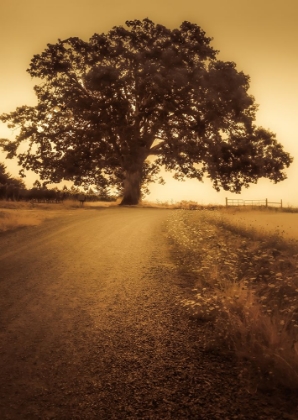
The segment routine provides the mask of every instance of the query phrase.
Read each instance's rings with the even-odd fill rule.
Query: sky
[[[0,114],[13,111],[18,106],[36,104],[33,90],[34,82],[26,71],[34,54],[42,53],[48,43],[56,43],[58,38],[63,39],[74,36],[87,40],[95,33],[107,33],[113,26],[124,25],[126,20],[131,20],[148,18],[171,29],[176,28],[185,20],[199,25],[205,31],[206,35],[213,38],[212,45],[219,52],[218,59],[235,62],[238,69],[251,77],[250,91],[259,106],[256,123],[276,133],[277,139],[292,156],[295,160],[287,171],[288,179],[278,184],[274,184],[264,179],[237,195],[224,191],[218,193],[213,189],[209,180],[179,182],[173,180],[171,174],[165,174],[166,184],[162,186],[157,184],[150,187],[151,193],[147,198],[151,201],[169,201],[192,200],[202,204],[225,204],[225,197],[248,200],[260,200],[266,198],[274,203],[283,200],[284,206],[298,206],[298,47],[298,0],[146,0],[54,0],[50,1],[40,0],[1,0],[0,11]],[[8,172],[17,178],[19,169],[15,160],[5,160],[5,155],[0,151],[0,161],[6,165]],[[0,123],[0,138],[14,138],[14,134],[4,124]],[[37,179],[37,175],[30,172],[25,180],[28,187]]]

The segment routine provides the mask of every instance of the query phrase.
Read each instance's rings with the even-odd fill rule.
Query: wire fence
[[[262,200],[252,200],[234,199],[230,199],[226,198],[226,206],[245,206],[272,207],[278,207],[282,208],[283,207],[282,200],[281,200],[277,202],[268,201],[268,199],[267,198]]]

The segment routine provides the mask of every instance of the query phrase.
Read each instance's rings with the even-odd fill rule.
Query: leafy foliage
[[[124,187],[124,203],[133,204],[139,200],[141,186],[146,181],[156,180],[161,166],[174,171],[176,179],[195,178],[201,180],[207,174],[217,191],[221,188],[237,192],[264,176],[275,182],[285,179],[284,169],[291,163],[291,158],[276,141],[274,134],[254,125],[256,106],[253,97],[248,94],[249,77],[236,69],[235,63],[216,60],[217,52],[210,45],[211,40],[198,25],[183,21],[179,29],[171,30],[146,19],[126,22],[126,26],[115,27],[106,34],[94,34],[88,42],[75,37],[49,44],[43,53],[34,56],[27,72],[40,82],[34,87],[38,102],[34,107],[24,106],[9,114],[3,114],[0,118],[12,128],[20,127],[20,132],[13,143],[2,139],[2,146],[10,158],[17,155],[21,166],[39,173],[41,179],[56,182],[71,180],[77,185],[115,186],[121,191]],[[18,153],[18,147],[24,141],[28,141],[27,151]],[[149,155],[157,157],[154,161],[148,161]]]
[[[22,180],[12,177],[7,171],[7,170],[6,166],[2,163],[0,161],[0,185],[5,186],[11,186],[20,188],[24,188],[24,184]]]
[[[6,198],[15,199],[17,192],[21,189],[25,187],[24,183],[22,180],[14,178],[7,172],[7,168],[4,164],[0,162],[0,199]]]
[[[8,183],[11,177],[10,176],[6,171],[6,168],[4,164],[2,163],[0,163],[0,184],[4,185]]]

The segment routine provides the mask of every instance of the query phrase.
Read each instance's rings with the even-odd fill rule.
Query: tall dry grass
[[[66,210],[86,210],[112,206],[117,204],[108,202],[87,202],[82,206],[78,200],[66,200],[62,203],[47,203],[25,202],[8,201],[0,200],[0,232],[4,232],[22,227],[35,226],[50,218],[61,216]]]
[[[297,245],[284,240],[280,235],[271,235],[230,223],[222,217],[223,211],[181,212],[174,214],[168,222],[169,236],[175,247],[181,274],[187,273],[194,283],[193,296],[183,302],[191,317],[207,325],[212,332],[206,343],[206,347],[231,349],[241,359],[249,360],[255,377],[262,385],[270,386],[278,384],[294,389],[298,388],[298,269],[297,260],[298,252]]]
[[[28,210],[23,210],[21,214],[16,212],[15,210],[0,210],[0,232],[4,232],[6,231],[15,229],[19,227],[29,226],[33,226],[37,225],[42,222],[42,217],[36,214],[30,214]]]

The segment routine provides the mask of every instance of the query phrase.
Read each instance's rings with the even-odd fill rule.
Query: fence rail
[[[278,202],[274,202],[268,201],[268,199],[267,198],[262,200],[252,200],[234,199],[230,199],[226,198],[226,206],[261,206],[268,207],[277,206],[281,208],[283,207],[282,200]]]

